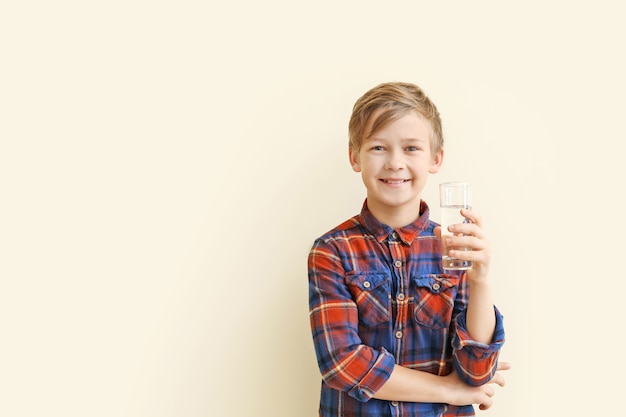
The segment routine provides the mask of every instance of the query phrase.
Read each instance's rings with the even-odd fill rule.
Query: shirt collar
[[[398,239],[409,246],[419,236],[419,234],[429,226],[429,208],[427,204],[423,199],[420,203],[419,217],[413,222],[406,226],[394,229],[376,219],[367,206],[367,198],[363,204],[360,216],[360,221],[371,234],[374,235],[378,242],[382,242],[387,239]],[[396,234],[394,237],[394,231]]]

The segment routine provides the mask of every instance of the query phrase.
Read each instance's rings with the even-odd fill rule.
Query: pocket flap
[[[420,275],[419,277],[415,277],[414,281],[417,286],[423,288],[427,288],[431,292],[437,294],[459,284],[459,277],[454,275],[448,274],[428,274],[426,275]]]
[[[370,291],[382,285],[389,279],[386,273],[358,273],[354,274],[349,274],[345,277],[348,284],[358,287],[364,291]]]

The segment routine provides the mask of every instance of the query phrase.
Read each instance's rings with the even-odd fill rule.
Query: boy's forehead
[[[432,122],[429,120],[420,113],[413,109],[406,111],[389,113],[384,121],[382,125],[376,127],[376,131],[372,131],[372,130],[376,123],[389,109],[379,108],[370,115],[366,121],[365,126],[365,134],[363,140],[366,141],[376,138],[376,133],[388,126],[391,123],[409,115],[417,117],[422,122],[426,125],[429,135],[432,130]],[[420,140],[429,138],[422,138],[420,135],[408,133],[407,139],[413,139]]]
[[[405,109],[401,110],[397,109],[383,107],[377,109],[370,114],[365,121],[365,126],[370,126],[374,124],[377,120],[383,117],[388,120],[385,123],[385,124],[409,115],[413,115],[417,117],[430,125],[431,123],[423,114],[418,111],[414,109]]]

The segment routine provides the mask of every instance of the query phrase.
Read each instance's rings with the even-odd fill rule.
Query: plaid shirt
[[[360,213],[314,241],[308,260],[310,323],[318,363],[322,376],[322,383],[319,412],[322,417],[425,416],[475,416],[472,404],[460,407],[439,403],[421,403],[386,401],[371,398],[388,379],[395,364],[440,375],[447,375],[455,368],[462,379],[470,385],[481,385],[490,380],[495,373],[499,351],[504,341],[503,318],[495,307],[496,325],[493,342],[489,345],[472,340],[466,329],[465,318],[469,287],[464,273],[448,271],[444,273],[441,267],[440,243],[434,234],[435,223],[429,220],[429,208],[422,200],[419,219],[404,228],[394,229],[379,222],[368,209],[366,200]]]

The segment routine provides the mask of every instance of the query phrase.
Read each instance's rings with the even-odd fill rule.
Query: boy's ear
[[[429,170],[429,173],[433,174],[438,172],[441,167],[443,160],[444,154],[444,150],[442,149],[434,155],[433,156]]]
[[[359,161],[359,157],[358,152],[351,148],[349,148],[349,158],[353,171],[357,172],[361,172],[361,167]]]

